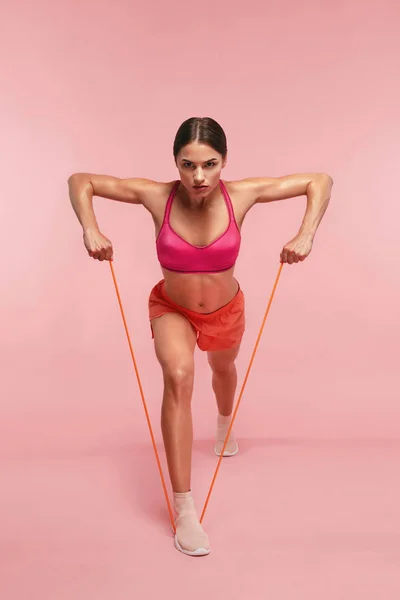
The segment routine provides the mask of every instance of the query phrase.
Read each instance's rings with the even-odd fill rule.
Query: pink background
[[[150,597],[161,591],[167,597],[184,598],[189,584],[192,599],[225,595],[231,598],[376,598],[385,584],[385,599],[399,598],[400,520],[398,516],[399,400],[400,269],[398,259],[400,206],[398,188],[400,8],[397,2],[220,2],[59,2],[17,2],[2,8],[0,66],[2,275],[1,282],[1,466],[0,517],[2,533],[0,555],[2,598],[63,600]],[[172,140],[181,121],[191,116],[213,116],[226,130],[230,153],[224,179],[252,176],[277,176],[300,171],[326,171],[334,177],[333,197],[308,259],[301,265],[285,266],[235,426],[243,449],[235,462],[223,463],[206,518],[214,553],[198,562],[174,552],[143,412],[108,265],[87,258],[78,223],[69,204],[66,179],[74,170],[171,180],[177,175],[172,156]],[[147,315],[147,294],[161,275],[155,254],[153,225],[144,209],[96,198],[96,213],[103,233],[114,241],[116,273],[158,442],[161,375],[154,355]],[[278,268],[280,250],[297,232],[306,207],[304,197],[253,209],[243,227],[243,244],[236,274],[246,295],[248,327],[237,367],[242,380]],[[199,353],[193,407],[195,421],[194,488],[200,509],[216,463],[211,451],[216,413],[205,356]]]

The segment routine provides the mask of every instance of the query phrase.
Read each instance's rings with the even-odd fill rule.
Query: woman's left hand
[[[280,256],[280,262],[285,263],[291,264],[301,262],[309,255],[312,249],[313,242],[313,238],[309,235],[299,234],[284,246]]]

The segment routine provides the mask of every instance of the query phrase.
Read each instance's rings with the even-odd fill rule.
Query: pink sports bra
[[[161,266],[168,270],[186,273],[219,272],[230,269],[235,263],[239,253],[241,239],[241,235],[235,219],[232,203],[225,186],[220,179],[220,185],[227,207],[229,215],[229,224],[224,233],[207,246],[195,246],[185,240],[170,227],[170,214],[173,200],[180,183],[179,179],[173,187],[167,202],[162,226],[156,240],[157,255]]]

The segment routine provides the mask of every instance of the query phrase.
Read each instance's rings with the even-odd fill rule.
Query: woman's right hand
[[[101,234],[100,231],[86,230],[83,235],[84,243],[90,257],[101,261],[108,260],[113,260],[113,249],[111,241]]]

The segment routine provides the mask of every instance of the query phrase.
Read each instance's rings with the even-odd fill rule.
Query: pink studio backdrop
[[[151,4],[71,2],[56,4],[40,0],[34,4],[18,2],[3,9],[1,67],[2,268],[1,315],[1,416],[5,432],[0,443],[14,453],[47,445],[113,443],[148,435],[108,265],[90,260],[85,253],[78,224],[69,205],[66,180],[70,173],[81,170],[170,181],[176,176],[171,147],[176,128],[187,116],[212,115],[227,131],[230,157],[223,177],[276,176],[298,171],[328,171],[335,180],[332,202],[317,235],[312,255],[303,265],[285,266],[238,418],[240,434],[245,437],[388,437],[398,436],[399,398],[398,356],[400,280],[398,258],[398,157],[400,87],[398,83],[399,51],[397,5],[368,3],[283,3],[203,4],[200,9],[182,2]],[[114,241],[116,271],[149,406],[158,430],[161,381],[147,322],[147,298],[152,285],[162,277],[155,256],[153,224],[143,208],[96,199],[95,206],[101,230]],[[238,365],[242,378],[276,277],[281,246],[297,233],[305,207],[305,198],[255,208],[244,224],[242,250],[236,273],[247,298],[248,327]],[[215,411],[205,359],[199,352],[194,407],[197,437],[210,437]]]
[[[399,308],[400,304],[398,159],[400,88],[399,3],[294,1],[202,2],[114,2],[18,0],[3,6],[0,22],[1,218],[2,222],[0,344],[1,376],[0,595],[8,600],[101,600],[165,596],[180,600],[190,588],[192,600],[220,597],[286,600],[356,598],[399,598],[398,487],[392,481],[398,470],[399,408]],[[326,171],[335,178],[333,197],[309,258],[302,265],[285,265],[235,426],[242,448],[235,461],[224,464],[206,517],[216,552],[200,563],[174,551],[143,411],[108,264],[87,258],[81,232],[68,200],[67,178],[75,170],[170,180],[176,177],[172,154],[172,140],[181,121],[194,115],[215,117],[227,131],[230,154],[224,177],[277,176],[300,171]],[[159,420],[162,384],[147,317],[147,294],[162,275],[156,260],[153,225],[144,208],[95,199],[96,212],[102,231],[114,241],[116,273],[155,433],[161,450]],[[242,250],[236,273],[246,296],[248,326],[237,368],[242,381],[278,269],[281,247],[297,233],[305,208],[305,197],[255,208],[244,222]],[[212,447],[216,411],[205,356],[198,352],[194,402],[195,433],[194,484],[200,510],[215,464]]]

